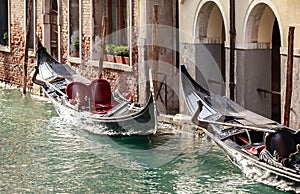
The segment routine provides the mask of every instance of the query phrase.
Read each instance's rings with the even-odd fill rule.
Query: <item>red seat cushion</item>
[[[263,149],[266,149],[266,146],[264,145],[260,145],[258,146],[250,146],[246,148],[246,150],[254,155],[256,155],[260,153]]]
[[[75,102],[77,96],[78,96],[80,101],[80,105],[86,105],[86,96],[90,98],[91,97],[89,89],[87,85],[83,83],[79,82],[72,82],[68,84],[66,89],[66,93],[70,101],[71,104],[72,102],[76,104],[78,102]]]
[[[78,95],[80,102],[81,103],[79,103],[82,107],[86,105],[86,96],[90,98],[91,105],[93,108],[92,112],[95,113],[101,114],[106,113],[111,110],[111,109],[116,103],[112,101],[112,94],[110,84],[107,80],[101,79],[99,79],[101,78],[93,80],[89,85],[79,82],[72,82],[68,84],[66,89],[66,93],[69,98],[71,104],[78,104],[78,102],[76,102],[76,98]]]
[[[91,100],[93,106],[97,109],[109,109],[113,106],[112,103],[112,94],[110,86],[110,84],[107,80],[101,79],[96,79],[92,81],[89,87],[90,88]]]

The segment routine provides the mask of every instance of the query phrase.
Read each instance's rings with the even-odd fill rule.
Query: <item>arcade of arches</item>
[[[234,78],[236,86],[235,91],[235,101],[248,109],[279,122],[282,122],[285,93],[286,59],[288,24],[284,25],[282,19],[284,16],[281,12],[279,2],[275,2],[254,0],[248,4],[236,2],[236,33]],[[205,0],[201,1],[193,2],[184,1],[181,7],[181,15],[185,16],[185,21],[194,21],[189,23],[183,22],[180,23],[180,28],[191,34],[192,39],[186,39],[184,36],[181,40],[186,50],[193,51],[194,56],[188,56],[194,59],[194,63],[187,63],[185,57],[181,57],[182,63],[188,64],[198,82],[206,82],[206,86],[215,91],[219,94],[229,96],[229,78],[230,74],[229,70],[230,62],[230,35],[229,6],[227,1],[218,0]],[[298,128],[300,123],[296,120],[298,111],[292,110],[291,117],[295,119],[292,123],[292,127]],[[193,10],[194,14],[188,18],[183,14],[188,11]],[[213,66],[214,72],[210,71]],[[297,98],[298,94],[293,97]]]

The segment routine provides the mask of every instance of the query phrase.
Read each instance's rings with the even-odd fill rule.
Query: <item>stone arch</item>
[[[225,55],[225,43],[228,36],[227,31],[227,23],[225,19],[225,13],[222,6],[219,1],[209,0],[204,0],[199,3],[196,13],[194,21],[194,30],[193,34],[195,50],[195,58],[196,66],[198,66],[195,71],[196,76],[196,80],[200,82],[207,82],[208,86],[210,90],[221,95],[225,95],[226,68]]]
[[[280,50],[283,40],[280,18],[276,8],[270,0],[254,0],[249,6],[245,14],[243,33],[244,37],[243,38],[244,47],[239,51],[240,55],[239,71],[237,77],[238,82],[240,86],[236,88],[243,96],[238,98],[242,99],[245,107],[251,110],[278,122],[280,122],[280,113],[281,115],[280,105],[281,65],[281,59]]]
[[[229,36],[228,34],[227,23],[224,10],[222,6],[218,1],[208,0],[204,0],[199,4],[196,12],[194,23],[194,28],[193,26],[194,31],[193,33],[194,41],[199,43],[208,42],[221,43],[226,41]],[[223,37],[223,34],[225,34],[225,37]]]
[[[253,48],[270,48],[272,41],[272,31],[275,20],[277,20],[280,32],[282,34],[282,30],[280,18],[278,12],[276,8],[270,0],[254,0],[249,6],[245,16],[244,25],[244,42],[248,47]],[[281,43],[283,42],[283,38],[281,35]]]

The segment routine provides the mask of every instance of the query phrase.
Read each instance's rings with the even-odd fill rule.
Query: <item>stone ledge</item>
[[[158,116],[158,120],[162,122],[173,123],[180,123],[193,124],[191,120],[191,116],[182,114],[170,115],[161,114]]]
[[[10,53],[11,51],[10,47],[8,46],[6,46],[0,45],[0,52],[5,52]]]
[[[203,133],[202,128],[192,123],[191,118],[191,116],[180,114],[172,115],[168,115],[160,114],[158,117],[158,121],[161,123],[166,123],[170,125],[175,127],[178,130],[184,131],[197,133],[201,134]],[[162,130],[164,129],[159,129]]]
[[[22,86],[15,85],[7,82],[1,81],[0,82],[0,86],[1,88],[10,89],[20,89],[21,87]]]
[[[81,58],[75,57],[71,57],[69,56],[68,60],[70,63],[81,64],[82,60],[81,62]]]
[[[128,65],[116,63],[113,63],[104,61],[103,64],[103,68],[118,70],[124,71],[127,72],[131,72],[133,71],[133,67]],[[99,61],[89,60],[88,63],[89,65],[94,67],[98,67],[99,63]]]

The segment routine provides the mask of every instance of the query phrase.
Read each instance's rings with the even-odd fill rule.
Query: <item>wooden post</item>
[[[23,71],[23,94],[26,94],[27,83],[27,79],[28,57],[28,50],[29,44],[31,20],[32,14],[33,0],[29,0],[28,2],[28,6],[26,12],[27,10],[27,14],[26,29],[25,46],[24,52],[24,56]]]
[[[229,83],[230,95],[230,99],[234,101],[235,99],[235,91],[236,87],[235,80],[235,42],[236,38],[235,19],[235,0],[230,0],[230,76]]]
[[[284,119],[284,124],[285,126],[289,127],[290,113],[291,107],[292,91],[293,73],[293,56],[294,38],[294,31],[295,27],[289,27],[288,44],[288,51],[287,68],[287,72],[286,77],[287,75],[286,82],[286,96],[285,100]]]
[[[176,0],[176,8],[175,10],[176,14],[175,18],[176,16],[176,22],[175,20],[176,26],[176,73],[179,73],[180,69],[180,42],[179,33],[180,35],[179,30],[179,0]]]
[[[158,33],[159,15],[159,7],[158,5],[154,5],[153,8],[153,29],[152,50],[153,63],[152,68],[153,84],[154,94],[157,98],[157,88],[158,64],[159,55],[158,38]]]
[[[104,50],[105,44],[106,28],[107,17],[105,16],[103,16],[102,21],[102,28],[101,39],[100,54],[99,62],[98,71],[98,76],[100,79],[102,75],[103,63]]]

